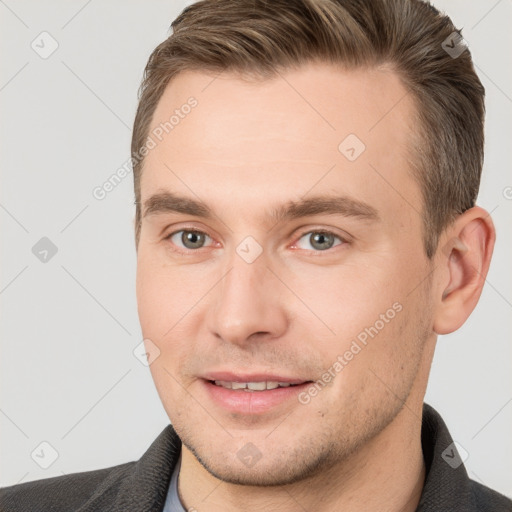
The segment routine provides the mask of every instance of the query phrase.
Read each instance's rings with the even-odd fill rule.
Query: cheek
[[[415,336],[414,332],[407,332],[407,325],[415,322],[410,310],[405,304],[410,302],[407,280],[391,275],[384,265],[375,265],[370,268],[344,267],[335,271],[323,269],[325,276],[318,272],[314,279],[304,282],[296,289],[297,293],[318,317],[322,322],[307,322],[310,334],[315,340],[327,373],[344,376],[336,380],[335,386],[344,386],[355,379],[359,380],[370,368],[378,372],[379,368],[392,372],[401,366],[406,352],[413,357],[416,352],[413,348]],[[307,324],[303,315],[302,325]],[[313,325],[318,325],[320,329],[313,329]]]
[[[157,279],[155,274],[154,267],[147,261],[139,257],[137,266],[136,289],[137,302],[139,318],[144,336],[148,336],[147,330],[150,326],[154,326],[155,320],[162,319],[160,308],[163,308],[163,303],[162,296],[165,289],[164,283]]]
[[[201,327],[205,295],[211,285],[205,279],[182,267],[167,265],[156,258],[150,258],[142,253],[138,259],[136,282],[136,288],[138,312],[143,338],[151,340],[160,350],[159,358],[152,364],[151,368],[154,378],[166,382],[171,378],[160,366],[164,366],[168,370],[176,373],[175,369],[180,367],[180,361],[185,360],[191,351],[197,350],[196,343],[200,337],[198,331]],[[172,386],[172,382],[167,383]]]
[[[176,317],[184,306],[186,289],[182,284],[183,276],[175,270],[164,268],[161,262],[142,253],[138,255],[136,282],[136,293],[139,319],[144,336],[160,338],[176,321]]]
[[[304,309],[304,303],[318,317],[328,329],[321,329],[332,341],[337,340],[343,343],[359,334],[365,328],[370,326],[380,319],[380,315],[385,314],[403,295],[403,284],[386,270],[386,262],[370,264],[366,265],[359,261],[357,265],[346,264],[335,267],[311,267],[299,272],[295,271],[287,280],[293,284],[294,291],[303,303],[298,305],[303,312],[302,317],[306,320],[307,315],[312,316]],[[391,310],[388,316],[394,316],[395,311]]]

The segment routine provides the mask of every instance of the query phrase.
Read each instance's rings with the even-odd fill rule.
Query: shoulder
[[[136,462],[129,462],[124,464],[96,470],[76,473],[18,484],[8,487],[0,488],[0,511],[5,512],[27,512],[33,510],[49,512],[61,512],[72,510],[76,510],[97,493],[110,493],[115,494],[115,490],[131,471]]]
[[[94,512],[112,510],[118,511],[135,510],[155,510],[164,504],[170,479],[181,452],[181,440],[169,423],[152,443],[139,460],[96,470],[76,473],[0,488],[0,512]]]
[[[470,485],[476,506],[476,510],[480,512],[512,512],[512,500],[506,496],[492,489],[473,480],[470,480]]]

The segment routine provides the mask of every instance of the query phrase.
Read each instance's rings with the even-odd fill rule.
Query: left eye
[[[302,239],[306,239],[308,243],[312,246],[314,250],[319,251],[324,251],[329,249],[344,242],[340,237],[330,232],[324,231],[312,231],[302,235],[297,244],[298,245]],[[334,243],[336,239],[341,242],[335,245]],[[305,247],[299,247],[304,249],[310,250],[309,248]]]
[[[170,234],[166,238],[170,239],[172,243],[182,248],[191,250],[198,249],[202,248],[204,246],[206,239],[211,240],[211,237],[204,233],[199,231],[189,230],[181,230]],[[182,246],[179,246],[181,242]]]

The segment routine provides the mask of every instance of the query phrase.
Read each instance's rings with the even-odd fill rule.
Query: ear
[[[460,328],[474,309],[480,297],[488,271],[495,242],[495,228],[489,213],[482,208],[476,206],[461,214],[446,231],[441,239],[436,256],[441,278],[437,289],[438,297],[436,297],[437,306],[434,321],[434,331],[438,334],[447,334]]]
[[[133,221],[134,236],[135,246],[136,252],[138,252],[138,240],[137,223],[137,219],[135,215]]]

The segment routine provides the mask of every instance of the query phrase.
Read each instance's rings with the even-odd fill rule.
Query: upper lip
[[[264,373],[247,373],[237,372],[237,373],[225,371],[217,371],[213,372],[209,372],[202,375],[202,378],[212,381],[243,382],[261,382],[265,381],[282,382],[293,384],[299,384],[310,381],[307,379],[303,379],[295,377],[289,377],[281,375]]]

